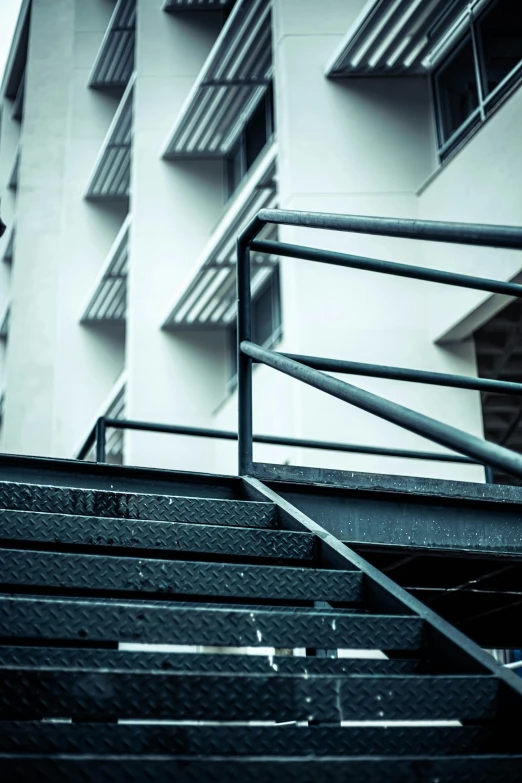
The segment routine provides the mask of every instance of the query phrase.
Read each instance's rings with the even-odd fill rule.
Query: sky
[[[15,25],[22,0],[0,0],[0,84],[2,81],[6,62]]]

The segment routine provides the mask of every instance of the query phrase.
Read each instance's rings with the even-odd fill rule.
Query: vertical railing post
[[[99,417],[96,423],[95,434],[95,446],[96,462],[101,463],[106,463],[106,423],[104,417]]]
[[[252,359],[241,352],[241,341],[251,341],[251,277],[249,241],[241,237],[237,241],[237,367],[238,389],[238,471],[240,476],[250,475],[253,458],[252,435]]]
[[[485,467],[484,465],[485,471],[485,483],[490,484],[494,484],[494,479],[493,470],[490,466],[486,465]]]

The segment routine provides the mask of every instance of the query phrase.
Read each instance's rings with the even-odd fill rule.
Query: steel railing
[[[238,432],[223,430],[122,419],[116,419],[102,416],[98,418],[77,455],[77,459],[84,460],[93,449],[96,461],[102,463],[106,462],[106,433],[109,428],[198,437],[225,440],[238,440]],[[476,464],[473,460],[453,454],[390,448],[297,438],[283,437],[271,435],[253,434],[253,442],[271,445],[363,454],[389,457],[471,464]]]
[[[331,359],[278,353],[252,343],[252,308],[250,252],[266,253],[456,286],[522,298],[522,285],[380,260],[279,242],[255,239],[265,224],[273,224],[420,240],[522,250],[522,227],[481,225],[276,210],[260,210],[237,239],[237,286],[238,308],[237,341],[238,369],[238,458],[240,475],[253,475],[253,433],[252,366],[254,361],[263,363],[281,372],[449,449],[487,467],[490,480],[492,467],[522,479],[522,457],[514,452],[325,374],[323,370],[444,386],[507,394],[522,394],[522,384]]]

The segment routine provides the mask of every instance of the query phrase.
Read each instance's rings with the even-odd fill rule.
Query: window
[[[483,92],[485,96],[490,95],[511,73],[522,60],[522,8],[520,2],[514,2],[510,0],[499,0],[487,8],[480,18],[477,24],[477,36],[478,46],[481,57],[481,71]]]
[[[437,73],[435,79],[438,101],[441,141],[445,142],[458,130],[479,107],[472,39],[469,34]]]
[[[280,338],[282,333],[279,271],[277,267],[272,273],[269,279],[254,297],[252,304],[252,342],[271,349]],[[237,328],[235,322],[228,330],[228,383],[231,388],[235,387],[237,372]]]
[[[274,133],[273,92],[272,85],[270,84],[252,113],[236,142],[226,158],[228,193],[229,198],[233,195]]]
[[[434,73],[433,78],[441,161],[445,159],[462,141],[471,130],[483,122],[522,73],[522,5],[519,0],[493,0],[477,18],[471,18],[469,30]]]

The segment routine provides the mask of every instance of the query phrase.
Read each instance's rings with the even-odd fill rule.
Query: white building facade
[[[74,458],[99,415],[227,430],[237,429],[235,369],[235,236],[260,207],[514,225],[521,222],[522,12],[515,0],[464,2],[443,0],[107,0],[27,0],[23,4],[2,89],[0,165],[1,215],[8,228],[0,243],[0,366],[2,393],[1,451]],[[517,353],[522,312],[508,297],[295,260],[261,256],[253,259],[254,341],[281,351],[509,380],[522,380]],[[254,370],[254,430],[258,433],[393,448],[438,451],[439,447],[261,366]],[[521,253],[285,228],[277,233],[285,241],[502,280],[517,280],[522,270]],[[378,379],[348,378],[351,382],[440,420],[515,448],[522,411],[516,398]],[[129,431],[108,433],[109,459],[129,464],[224,473],[237,471],[236,446],[231,442]],[[254,454],[257,461],[483,481],[482,467],[257,444]]]

